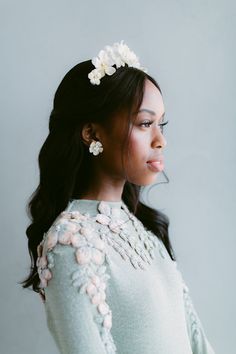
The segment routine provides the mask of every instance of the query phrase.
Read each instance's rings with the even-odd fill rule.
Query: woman
[[[49,134],[39,153],[40,183],[29,203],[32,222],[27,229],[28,244],[32,262],[32,271],[22,287],[30,287],[40,294],[45,306],[48,327],[54,338],[60,352],[64,354],[135,354],[214,354],[213,350],[206,336],[180,272],[176,266],[176,261],[168,234],[169,218],[161,212],[145,205],[139,199],[141,187],[152,184],[163,169],[163,151],[166,144],[163,132],[165,110],[160,87],[140,64],[135,54],[122,42],[105,47],[95,58],[79,63],[66,74],[56,92],[49,124]]]

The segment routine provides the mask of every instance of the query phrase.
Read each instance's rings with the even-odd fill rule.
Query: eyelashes
[[[154,121],[148,121],[141,123],[140,126],[144,126],[145,125],[145,127],[150,127],[150,126],[153,122]],[[161,123],[157,126],[160,126],[161,130],[162,133],[163,131],[163,127],[167,124],[168,124],[169,121],[167,121],[162,123]],[[146,126],[148,123],[149,126]]]

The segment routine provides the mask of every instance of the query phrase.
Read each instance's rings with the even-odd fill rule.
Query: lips
[[[151,160],[147,161],[147,163],[158,162],[162,164],[163,164],[164,160],[163,156],[161,155],[159,155],[159,156]]]
[[[158,156],[157,158],[147,161],[147,163],[150,169],[155,172],[161,172],[164,168],[164,163],[163,163],[164,161],[163,156]]]

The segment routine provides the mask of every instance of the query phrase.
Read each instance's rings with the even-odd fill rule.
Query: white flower
[[[102,50],[101,50],[98,55],[98,57],[93,58],[92,61],[93,65],[98,69],[103,76],[106,74],[111,75],[117,70],[113,67],[112,66],[114,63],[112,59],[106,51]]]
[[[95,69],[93,70],[88,74],[88,78],[89,78],[91,83],[97,85],[101,84],[100,83],[100,79],[104,76],[100,70],[99,69]]]
[[[97,155],[104,150],[103,149],[101,142],[97,141],[93,141],[90,145],[89,147],[89,151],[93,153],[93,155]]]
[[[92,63],[95,67],[95,69],[91,71],[88,75],[91,83],[95,85],[100,85],[100,79],[107,74],[107,75],[111,75],[115,73],[116,69],[127,64],[130,67],[134,67],[147,72],[145,68],[141,67],[138,58],[133,51],[132,52],[122,39],[120,43],[116,42],[111,46],[107,46],[99,52],[98,56],[92,59]],[[115,69],[114,64],[116,67]]]
[[[122,60],[124,64],[128,64],[128,66],[132,66],[139,67],[140,65],[137,57],[134,52],[132,52],[126,44],[125,45],[123,40],[122,39],[121,43],[117,43],[115,44],[115,48],[117,52],[117,57],[121,59]]]

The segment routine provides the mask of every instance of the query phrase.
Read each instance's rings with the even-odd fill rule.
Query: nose
[[[153,139],[153,144],[152,144],[154,148],[159,147],[159,148],[163,148],[167,145],[167,141],[166,139],[159,128],[158,128]]]

